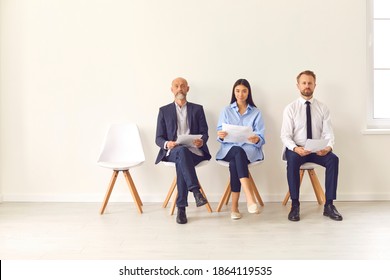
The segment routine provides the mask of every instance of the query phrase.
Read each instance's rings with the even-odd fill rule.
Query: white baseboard
[[[7,202],[102,202],[104,198],[104,194],[21,194],[4,194],[0,196],[0,201]],[[340,194],[336,197],[338,201],[390,201],[390,193],[374,194],[366,193],[364,194]],[[130,193],[120,193],[118,194],[112,194],[110,198],[110,202],[132,202],[133,200]],[[163,202],[165,198],[165,194],[161,195],[142,195],[141,200],[146,203]],[[277,195],[261,195],[264,202],[280,202],[284,199],[285,193]],[[222,194],[207,194],[207,197],[210,202],[219,202]],[[315,201],[315,197],[314,194],[302,194],[300,198],[301,201]],[[189,202],[194,202],[193,198],[190,194],[189,198]],[[245,201],[245,196],[242,196],[241,201]]]

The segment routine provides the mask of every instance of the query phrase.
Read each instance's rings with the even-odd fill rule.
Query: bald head
[[[181,77],[179,77],[175,78],[172,82],[172,86],[173,85],[176,83],[182,83],[186,85],[187,87],[188,85],[187,80]]]

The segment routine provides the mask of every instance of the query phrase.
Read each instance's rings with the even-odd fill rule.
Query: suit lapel
[[[169,111],[171,111],[173,123],[172,124],[172,133],[174,137],[174,140],[178,139],[177,138],[177,115],[175,102],[173,102],[171,106],[171,110]]]
[[[192,104],[187,101],[187,112],[188,124],[190,132],[191,135],[192,117],[193,119],[193,109]]]

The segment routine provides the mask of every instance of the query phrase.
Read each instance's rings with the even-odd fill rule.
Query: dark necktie
[[[307,130],[307,139],[312,139],[312,130],[311,115],[310,102],[308,101],[305,102],[306,106],[306,114]]]

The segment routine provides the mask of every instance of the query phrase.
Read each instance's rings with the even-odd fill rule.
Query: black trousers
[[[248,167],[249,161],[247,157],[246,152],[241,147],[237,146],[233,146],[222,160],[229,162],[230,179],[231,189],[232,192],[241,192],[241,185],[240,178],[249,178],[249,172]]]
[[[183,146],[178,146],[171,150],[169,156],[166,157],[167,161],[171,162],[175,162],[177,179],[177,183],[178,197],[176,203],[177,207],[184,207],[188,206],[188,192],[193,190],[195,188],[199,188],[199,183],[195,169],[195,166],[206,158],[197,155],[193,153],[187,148]]]
[[[312,153],[306,156],[302,157],[298,154],[286,148],[285,154],[287,161],[287,177],[291,199],[299,199],[300,175],[300,166],[305,163],[310,162],[315,163],[322,166],[326,168],[325,175],[325,196],[327,200],[332,200],[336,199],[337,184],[338,180],[338,176],[339,158],[335,154],[331,152],[324,156],[319,156],[314,153]]]

